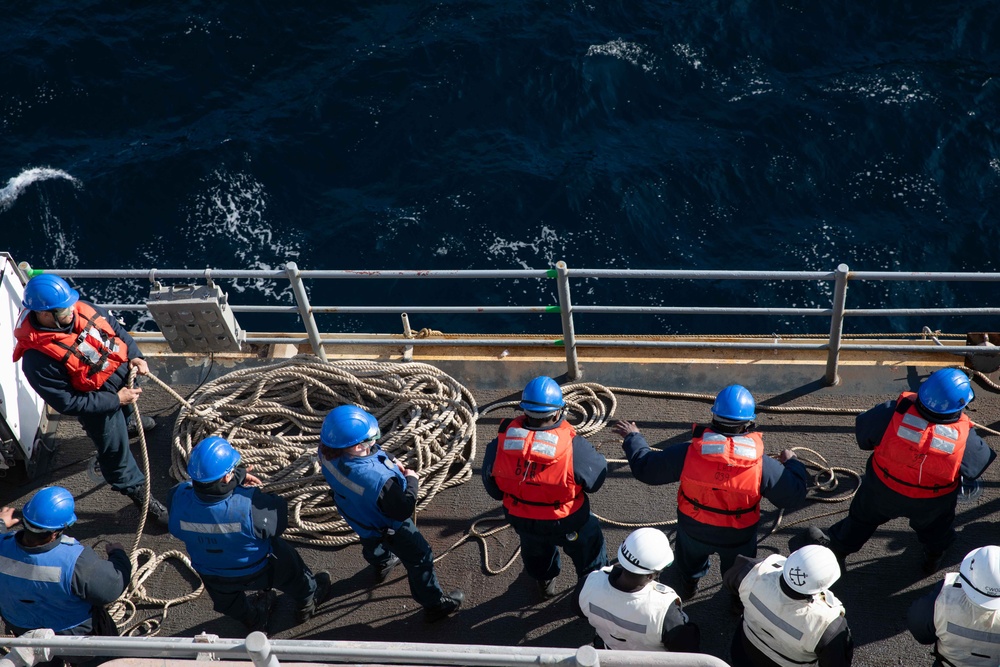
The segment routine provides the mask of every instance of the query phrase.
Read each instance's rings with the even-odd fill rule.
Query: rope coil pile
[[[426,364],[359,361],[323,362],[307,354],[270,365],[236,371],[208,383],[185,402],[173,427],[171,476],[179,480],[187,479],[186,466],[191,449],[204,437],[220,434],[242,453],[243,459],[265,483],[265,490],[285,498],[289,504],[289,527],[282,536],[290,541],[327,546],[350,544],[359,540],[335,508],[317,458],[320,429],[327,412],[342,404],[355,404],[374,414],[384,435],[379,445],[418,473],[421,481],[417,511],[423,510],[439,491],[461,484],[472,476],[471,464],[476,452],[477,405],[470,391],[438,368]]]

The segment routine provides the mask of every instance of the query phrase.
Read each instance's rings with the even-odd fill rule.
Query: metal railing
[[[576,667],[729,667],[725,661],[707,654],[598,650],[588,645],[576,649],[560,648],[394,642],[297,640],[271,640],[262,632],[253,632],[245,639],[221,639],[215,635],[203,634],[190,638],[56,636],[50,629],[32,631],[20,637],[2,640],[11,651],[0,662],[0,667],[29,667],[57,656],[94,656],[189,659],[204,662],[212,660],[250,660],[255,667],[280,667],[281,660],[311,662],[346,662],[356,664],[453,665],[475,667],[524,667],[531,665]],[[158,660],[149,667],[163,664]]]
[[[297,314],[304,322],[306,338],[247,336],[246,343],[309,343],[316,355],[325,360],[324,345],[459,346],[548,346],[564,348],[569,380],[581,377],[578,348],[645,348],[827,351],[825,381],[831,385],[839,383],[838,369],[841,351],[873,352],[944,353],[958,355],[1000,355],[1000,347],[963,345],[878,344],[848,343],[843,342],[843,318],[861,316],[1000,316],[1000,308],[846,308],[849,281],[1000,282],[1000,273],[850,271],[846,264],[841,264],[833,271],[741,271],[570,269],[562,260],[549,270],[300,270],[293,261],[282,270],[155,269],[141,270],[25,269],[29,275],[42,272],[80,279],[147,279],[155,285],[159,280],[259,279],[290,282],[295,305],[231,305],[233,312]],[[575,305],[571,298],[570,281],[589,278],[614,279],[780,281],[833,281],[831,307],[701,307],[675,306]],[[558,304],[541,306],[422,306],[332,306],[311,304],[305,285],[306,280],[376,280],[381,279],[403,280],[478,279],[556,280]],[[575,333],[574,315],[598,314],[804,316],[829,317],[830,324],[827,342],[799,343],[752,341],[730,342],[687,340],[642,340],[592,337],[578,338]],[[332,313],[429,313],[444,314],[559,313],[562,327],[558,338],[495,338],[454,336],[416,339],[381,335],[323,338],[314,315]],[[147,310],[144,303],[100,304],[113,310],[132,311]]]

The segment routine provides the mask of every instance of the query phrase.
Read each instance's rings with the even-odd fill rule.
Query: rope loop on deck
[[[477,407],[474,397],[464,386],[434,366],[420,363],[398,363],[355,360],[324,362],[311,355],[301,355],[269,365],[239,370],[208,383],[185,402],[173,427],[171,476],[178,480],[187,479],[186,467],[191,448],[208,435],[222,435],[241,453],[243,460],[265,483],[264,490],[289,500],[289,526],[283,535],[286,540],[314,545],[335,546],[357,542],[357,536],[338,514],[318,461],[319,434],[325,416],[336,406],[353,403],[375,415],[384,436],[378,444],[420,475],[417,511],[424,509],[439,491],[464,483],[472,474],[471,463],[475,456]]]

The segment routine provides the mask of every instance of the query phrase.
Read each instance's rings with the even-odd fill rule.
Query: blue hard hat
[[[744,386],[734,384],[726,387],[719,392],[711,409],[712,414],[716,417],[736,421],[752,421],[756,418],[755,409],[756,405],[753,396]]]
[[[974,393],[968,375],[956,368],[947,368],[933,372],[920,386],[917,393],[919,403],[930,412],[945,415],[959,412],[967,406],[974,398]]]
[[[522,394],[522,399],[519,405],[525,411],[537,413],[549,413],[557,411],[565,406],[565,401],[560,387],[553,378],[540,376],[531,380],[525,387]]]
[[[46,531],[60,531],[74,524],[77,520],[75,513],[75,502],[69,491],[59,486],[44,487],[36,493],[23,508],[22,515],[28,529],[36,532],[40,529]]]
[[[23,307],[33,311],[43,311],[70,307],[79,300],[79,293],[74,289],[61,277],[50,274],[40,274],[30,279],[25,287],[24,296],[22,303]]]
[[[226,439],[219,436],[209,436],[198,443],[192,451],[187,466],[187,471],[192,480],[201,483],[210,483],[221,479],[234,470],[240,461],[241,455]]]
[[[333,449],[344,449],[366,441],[377,439],[382,436],[377,420],[373,415],[358,407],[351,405],[342,405],[332,410],[325,418],[321,430],[320,439],[323,446]]]

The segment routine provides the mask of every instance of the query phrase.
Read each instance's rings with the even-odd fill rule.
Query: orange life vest
[[[696,424],[693,429],[693,437],[687,452],[681,474],[678,492],[678,510],[701,523],[728,528],[744,528],[756,525],[759,521],[764,448],[761,434],[756,432],[730,436],[723,435]]]
[[[929,498],[942,496],[954,491],[960,483],[960,468],[971,424],[970,418],[963,413],[955,423],[937,424],[925,419],[917,410],[915,392],[903,392],[898,399],[894,415],[879,444],[875,449],[872,460],[874,473],[887,487],[909,498]]]
[[[126,345],[116,334],[112,326],[90,305],[78,300],[74,305],[75,317],[69,331],[43,331],[34,327],[29,311],[23,312],[14,333],[17,342],[13,354],[13,359],[16,363],[28,349],[38,350],[63,363],[74,388],[80,391],[90,391],[99,389],[121,364],[128,362],[128,350]]]
[[[542,431],[534,431],[524,427],[524,415],[511,421],[507,428],[499,433],[493,476],[500,490],[505,493],[503,505],[511,515],[528,519],[555,520],[569,516],[583,505],[585,497],[581,486],[575,482],[573,463],[573,439],[576,434],[575,430],[566,420],[554,428]]]

